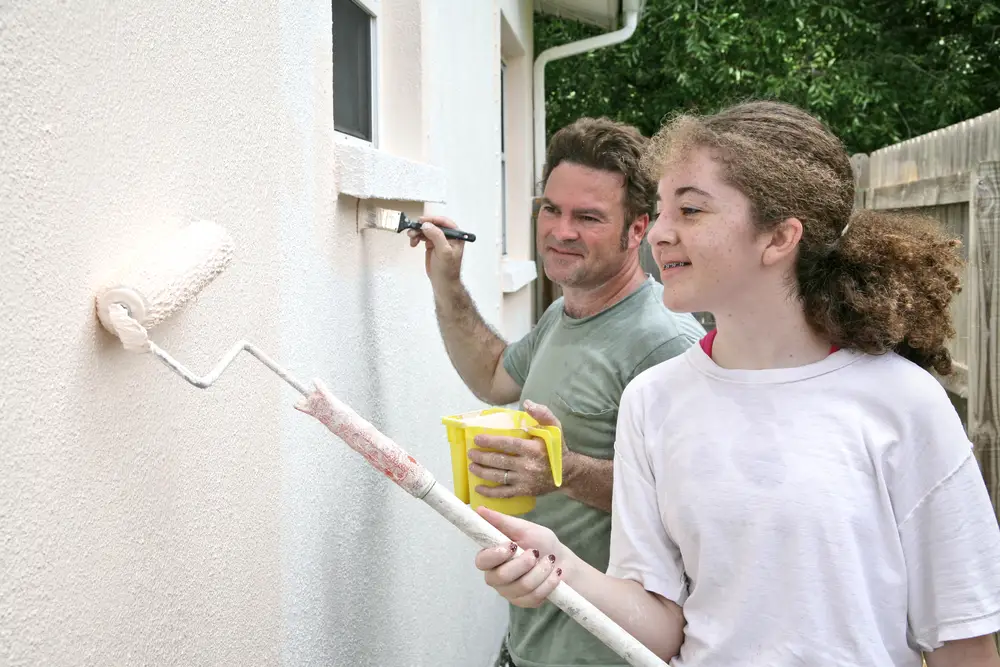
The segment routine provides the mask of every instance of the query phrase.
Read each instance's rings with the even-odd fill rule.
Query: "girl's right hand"
[[[521,607],[533,608],[541,605],[567,573],[563,569],[567,564],[569,553],[550,529],[518,518],[505,515],[480,506],[476,511],[513,541],[502,545],[481,550],[475,558],[476,567],[485,573],[485,581],[513,605]],[[520,555],[514,556],[517,546],[524,550]]]

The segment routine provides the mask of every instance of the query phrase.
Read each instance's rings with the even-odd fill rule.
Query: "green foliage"
[[[636,125],[648,136],[657,130],[666,117],[682,109],[709,112],[742,99],[778,99],[806,108],[829,124],[852,152],[867,152],[995,109],[1000,107],[1000,2],[967,0],[649,0],[635,35],[626,43],[551,63],[546,68],[548,134],[581,116],[607,116]],[[601,30],[568,20],[535,15],[535,54],[549,47],[597,34]]]

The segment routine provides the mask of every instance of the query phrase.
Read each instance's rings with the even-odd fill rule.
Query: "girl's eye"
[[[692,207],[681,207],[681,211],[683,215],[687,216],[694,215],[700,212],[700,210]]]

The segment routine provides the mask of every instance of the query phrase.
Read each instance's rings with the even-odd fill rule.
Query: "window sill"
[[[370,144],[337,134],[335,146],[335,160],[339,193],[362,199],[370,199],[441,203],[445,201],[446,189],[446,178],[443,170],[428,164],[417,162],[375,148]]]
[[[537,269],[535,261],[531,260],[513,260],[504,258],[501,263],[501,271],[502,289],[505,294],[514,293],[534,281],[537,277]]]

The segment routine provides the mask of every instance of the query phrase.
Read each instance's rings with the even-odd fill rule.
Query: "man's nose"
[[[577,231],[570,215],[563,213],[558,216],[552,229],[552,235],[557,239],[561,241],[567,241],[576,239],[578,235]]]

